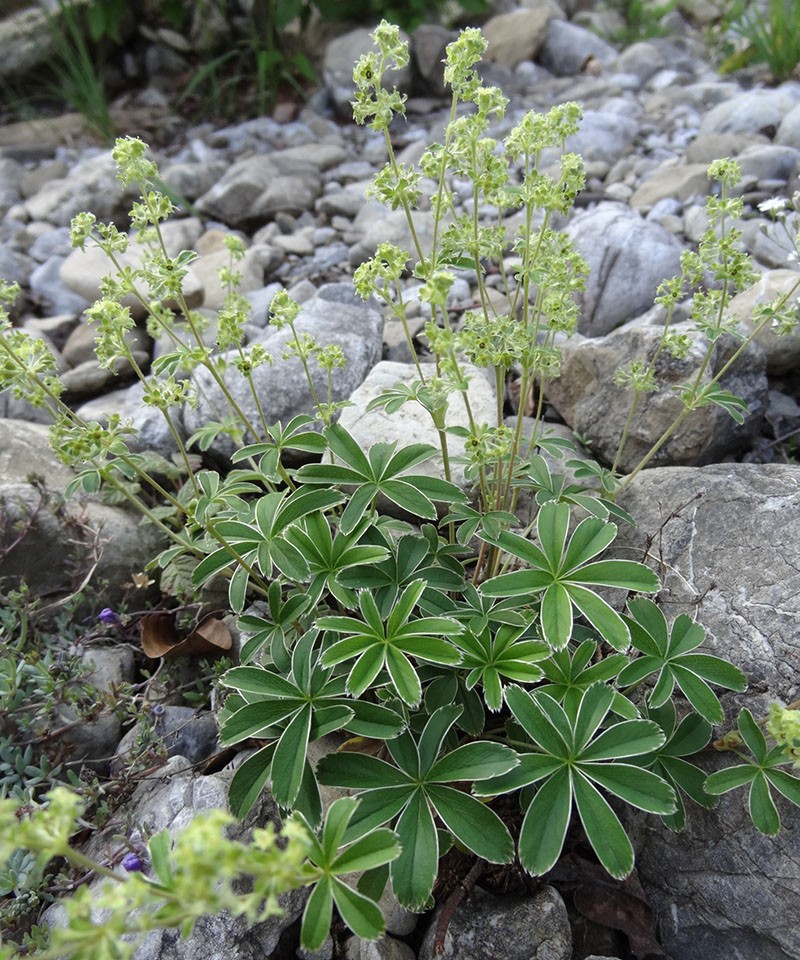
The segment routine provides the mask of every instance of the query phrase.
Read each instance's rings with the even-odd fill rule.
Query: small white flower
[[[784,210],[788,203],[787,198],[780,198],[776,197],[764,201],[758,204],[758,208],[761,212],[766,213],[778,212]]]

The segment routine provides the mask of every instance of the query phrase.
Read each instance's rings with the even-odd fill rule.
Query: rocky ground
[[[580,131],[566,145],[584,156],[589,180],[575,212],[561,224],[591,265],[590,281],[581,301],[580,335],[566,345],[562,376],[547,393],[548,417],[591,441],[597,457],[611,458],[627,414],[627,401],[611,383],[615,367],[645,354],[662,318],[652,304],[658,282],[678,272],[680,257],[706,230],[707,163],[720,156],[735,156],[743,170],[744,242],[763,275],[732,307],[744,324],[757,301],[791,287],[797,277],[791,240],[758,204],[800,189],[800,82],[765,85],[758,74],[721,77],[710,63],[701,32],[678,14],[670,15],[669,35],[618,49],[543,0],[505,6],[484,26],[490,45],[485,75],[512,99],[506,118],[493,133],[501,137],[526,111],[576,99],[585,109]],[[281,334],[268,328],[267,305],[283,287],[304,305],[300,327],[342,347],[349,361],[335,389],[355,404],[345,412],[349,428],[367,445],[386,428],[363,413],[368,398],[407,373],[410,358],[399,324],[352,296],[351,274],[383,240],[409,245],[404,218],[365,198],[365,185],[386,160],[382,137],[347,122],[352,63],[370,44],[366,30],[346,34],[326,46],[322,87],[294,117],[182,128],[170,120],[168,54],[152,55],[152,81],[133,106],[155,110],[162,133],[156,151],[164,181],[189,207],[167,227],[170,250],[195,249],[186,294],[212,323],[224,295],[216,273],[228,257],[221,237],[233,229],[247,241],[242,286],[253,308],[249,334],[278,356]],[[800,477],[790,440],[800,429],[800,334],[779,339],[769,335],[745,353],[728,376],[749,407],[744,426],[715,411],[674,437],[654,467],[637,478],[623,504],[638,520],[623,546],[660,564],[669,612],[691,611],[709,630],[710,642],[751,676],[747,703],[754,709],[799,697]],[[92,419],[118,411],[136,422],[141,448],[171,454],[171,437],[140,403],[141,390],[123,368],[114,378],[95,361],[92,331],[80,315],[99,294],[105,258],[69,249],[69,219],[84,209],[122,224],[131,199],[120,191],[108,150],[63,140],[73,121],[58,119],[26,134],[17,126],[0,127],[0,276],[22,286],[15,319],[54,350],[71,404]],[[684,835],[672,835],[657,823],[637,822],[638,881],[624,889],[629,915],[615,923],[628,934],[629,956],[670,955],[676,960],[798,960],[800,937],[795,915],[800,886],[800,840],[796,811],[785,810],[785,831],[774,841],[754,834],[737,798],[692,818]],[[623,953],[627,938],[616,933],[585,865],[574,863],[552,885],[507,895],[478,893],[452,918],[445,956],[554,960]],[[145,830],[177,827],[195,810],[224,803],[227,772],[199,774],[194,766],[216,750],[209,715],[188,718],[170,706],[163,723],[172,758],[158,775],[137,788],[125,816]],[[38,499],[25,477],[34,469],[57,491],[69,478],[49,452],[40,412],[0,393],[0,498],[7,516]],[[440,27],[422,27],[413,35],[414,73],[397,79],[401,89],[413,84],[407,122],[394,125],[393,139],[401,159],[413,162],[443,128],[448,108],[441,96],[440,59],[452,34]],[[231,920],[210,920],[186,943],[154,934],[136,955],[141,959],[291,956],[291,937],[280,938],[302,907],[294,897],[282,927],[273,920],[247,932]],[[73,521],[103,527],[102,577],[121,585],[156,552],[134,521],[119,509],[92,503],[71,513]],[[27,576],[41,590],[69,577],[69,555],[52,557],[66,518],[41,509],[30,535],[0,562],[0,576]],[[377,945],[350,941],[347,956],[428,960],[437,918],[416,918],[390,909],[389,937]],[[287,419],[311,406],[289,362],[264,369],[260,388],[269,422]],[[624,470],[675,414],[655,401],[643,410]],[[117,727],[83,731],[82,749],[96,758],[124,752]],[[91,653],[111,678],[132,677],[133,660],[102,648]],[[474,302],[475,286],[466,272],[453,287],[450,304],[454,321]],[[139,327],[132,334],[136,359],[144,366],[166,349]],[[215,414],[213,393],[206,404],[182,418],[185,437]],[[406,294],[422,331],[426,309],[409,278]],[[646,903],[654,909],[659,946],[647,936]],[[691,354],[674,378],[685,380],[700,362]],[[397,434],[418,439],[423,426],[405,422]],[[222,445],[209,452],[222,461],[230,451]],[[475,403],[495,407],[490,392]]]

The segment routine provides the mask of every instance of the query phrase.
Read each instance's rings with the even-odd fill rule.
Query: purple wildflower
[[[106,625],[116,625],[120,623],[120,617],[112,608],[107,607],[102,609],[98,615],[98,618],[100,622]]]
[[[138,872],[144,870],[144,864],[138,855],[134,852],[130,852],[123,857],[121,864],[124,869],[129,872]]]

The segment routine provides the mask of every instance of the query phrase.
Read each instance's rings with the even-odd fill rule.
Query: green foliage
[[[97,48],[100,41],[109,37],[119,43],[119,18],[125,7],[118,2],[109,3],[92,0],[84,6],[59,1],[57,11],[49,18],[50,32],[56,59],[54,66],[58,81],[56,89],[59,96],[85,118],[91,130],[107,143],[111,143],[115,135],[114,125],[109,112],[109,103],[102,66],[98,64]]]
[[[272,323],[288,331],[287,355],[301,359],[314,409],[285,425],[267,423],[252,375],[264,349],[244,342],[246,311],[232,277],[242,244],[231,241],[217,351],[206,346],[180,286],[192,251],[169,258],[156,228],[173,210],[140,140],[121,140],[114,151],[121,181],[142,191],[132,211],[133,234],[145,247],[141,268],[111,273],[91,314],[100,321],[99,362],[126,358],[172,429],[181,464],[168,489],[140,455],[129,452],[125,423],[87,424],[64,403],[52,368],[0,313],[0,386],[14,389],[54,414],[53,442],[63,460],[80,469],[74,487],[107,488],[132,502],[169,542],[151,569],[191,566],[196,591],[223,577],[245,638],[240,663],[222,675],[221,739],[228,745],[261,742],[236,770],[229,792],[232,811],[243,817],[268,787],[286,814],[291,856],[281,872],[273,848],[219,840],[220,818],[200,829],[203,842],[177,839],[174,865],[165,834],[150,840],[153,878],[121,885],[111,905],[156,895],[164,900],[155,922],[188,931],[199,914],[222,906],[255,918],[277,890],[313,885],[302,926],[303,945],[313,949],[325,939],[334,908],[361,937],[379,937],[384,926],[375,903],[388,879],[401,903],[417,911],[430,905],[441,854],[454,844],[489,862],[508,864],[516,854],[527,871],[543,875],[557,863],[574,821],[580,823],[600,863],[616,878],[631,872],[634,852],[616,809],[625,803],[681,828],[687,800],[710,807],[714,794],[748,784],[757,828],[777,828],[771,789],[798,803],[798,778],[783,769],[797,760],[797,725],[792,706],[770,716],[772,747],[745,713],[734,750],[745,744],[756,759],[707,777],[693,759],[724,719],[717,690],[743,690],[744,676],[725,660],[698,652],[705,630],[686,615],[669,622],[647,595],[659,592],[659,579],[645,564],[612,555],[618,523],[632,520],[613,500],[622,484],[606,464],[564,458],[564,446],[547,435],[540,403],[531,428],[520,411],[509,427],[500,401],[493,423],[477,423],[468,400],[474,366],[488,368],[501,399],[508,375],[517,372],[523,399],[559,372],[559,339],[574,332],[586,265],[552,221],[567,211],[584,182],[581,158],[564,152],[558,168],[539,168],[544,149],[563,146],[581,118],[575,103],[523,116],[500,142],[490,135],[508,103],[499,90],[482,84],[475,67],[487,44],[479,30],[468,29],[448,47],[444,74],[452,89],[452,114],[444,138],[424,152],[419,170],[397,164],[388,127],[405,98],[381,85],[382,73],[409,58],[397,28],[383,21],[373,34],[378,48],[355,65],[355,117],[383,134],[389,162],[374,180],[374,195],[412,220],[424,177],[434,180],[432,248],[423,250],[412,229],[413,251],[382,245],[353,278],[361,296],[379,296],[409,332],[401,280],[410,261],[434,316],[426,331],[436,364],[416,363],[417,381],[377,398],[371,406],[397,416],[408,402],[424,409],[440,445],[377,443],[366,451],[337,419],[339,405],[316,392],[309,364],[318,362],[329,378],[341,357],[296,329],[299,307],[283,292],[272,301]],[[728,296],[752,275],[732,230],[711,231],[660,298],[673,309],[685,285],[695,288],[695,323],[712,349],[721,335],[737,333],[724,312]],[[174,378],[201,367],[230,408],[222,419],[183,443],[171,410],[197,401],[194,382]],[[175,345],[145,378],[126,345],[131,319],[119,300],[133,294],[148,311],[148,326]],[[455,269],[474,268],[481,307],[455,330],[445,307]],[[75,246],[98,245],[113,261],[130,237],[84,213],[72,222]],[[678,390],[684,402],[677,424],[707,402],[737,413],[736,399],[718,389],[719,374],[709,385],[701,376]],[[739,174],[734,163],[711,165],[722,195],[709,201],[710,219],[723,223],[741,211],[728,192]],[[221,431],[236,442],[231,471],[199,469],[194,445],[204,452]],[[48,846],[26,833],[23,848],[79,858],[63,820]],[[485,288],[489,267],[498,269],[512,306],[496,316]],[[75,943],[105,957],[110,938],[77,920]],[[655,368],[630,370],[620,381],[638,395],[658,387]],[[453,217],[452,175],[473,183],[469,212]],[[229,389],[229,377],[242,377],[258,412],[249,418]],[[236,902],[227,881],[254,874],[254,893]],[[756,330],[788,314],[788,297],[760,313]],[[525,819],[516,837],[500,817],[517,802]],[[465,404],[467,426],[449,428],[447,413],[452,404]],[[455,484],[453,440],[463,441],[463,485]],[[353,790],[324,813],[324,786]],[[357,868],[366,871],[357,891],[342,878]],[[685,349],[666,326],[663,349]],[[674,424],[635,470],[641,469],[676,428]],[[480,216],[487,206],[497,213],[491,227]],[[510,248],[518,254],[512,273],[505,269]],[[506,236],[508,214],[523,226]]]
[[[332,803],[318,836],[306,823],[309,842],[307,874],[317,882],[305,908],[302,923],[302,939],[308,950],[319,950],[329,933],[334,904],[344,921],[355,934],[365,939],[373,939],[384,930],[384,921],[379,907],[368,897],[354,889],[340,877],[359,871],[379,869],[399,857],[401,851],[396,834],[387,829],[374,829],[366,836],[342,846],[359,803],[351,798],[341,798]]]
[[[352,21],[370,24],[375,22],[380,18],[384,18],[406,30],[412,30],[421,23],[430,22],[431,17],[447,6],[446,0],[408,0],[386,3],[381,0],[311,0],[324,19],[334,22],[341,21]],[[486,0],[459,0],[458,5],[463,13],[471,15],[483,13],[487,6]],[[299,5],[302,0],[294,0],[295,5]]]
[[[738,728],[742,743],[752,753],[752,759],[746,758],[747,762],[718,771],[709,776],[705,785],[706,791],[712,795],[718,795],[749,784],[749,812],[754,824],[760,832],[772,836],[779,832],[781,824],[780,817],[772,796],[771,788],[796,805],[800,805],[800,779],[781,769],[786,763],[788,754],[783,743],[777,743],[770,749],[762,731],[747,708],[742,708],[738,721]]]
[[[664,35],[666,31],[661,22],[663,17],[674,10],[678,5],[677,0],[671,0],[661,3],[650,0],[606,0],[607,5],[613,10],[619,14],[624,23],[624,28],[611,34],[611,39],[626,45],[639,40],[643,40]]]
[[[520,754],[520,766],[504,777],[481,784],[478,791],[492,794],[539,783],[535,795],[528,805],[519,840],[519,859],[527,871],[539,876],[552,868],[561,854],[574,802],[588,839],[606,870],[618,879],[628,875],[634,866],[633,849],[621,823],[598,788],[640,809],[667,816],[675,812],[675,797],[671,786],[657,774],[622,761],[643,756],[662,746],[665,737],[656,723],[642,719],[621,720],[602,728],[614,702],[614,688],[601,681],[588,686],[579,701],[569,703],[569,712],[548,694],[540,691],[528,692],[517,686],[509,688],[506,698],[512,714],[532,743],[531,751]]]
[[[321,782],[357,789],[360,803],[346,836],[361,837],[388,822],[393,823],[401,846],[400,854],[391,866],[392,887],[400,902],[411,910],[419,911],[428,907],[438,868],[439,833],[435,821],[436,816],[459,843],[478,856],[495,863],[508,863],[513,857],[513,841],[506,827],[494,812],[454,784],[475,783],[506,772],[519,762],[514,752],[502,744],[472,740],[442,754],[450,730],[461,712],[461,706],[443,706],[432,712],[418,738],[408,730],[386,743],[392,763],[366,755],[344,753],[325,757],[318,766]]]
[[[800,63],[800,2],[796,0],[766,0],[765,4],[752,0],[743,0],[735,5],[727,18],[730,31],[745,44],[744,48],[730,54],[722,64],[722,71],[731,70],[750,62],[766,64],[776,82],[786,80]]]

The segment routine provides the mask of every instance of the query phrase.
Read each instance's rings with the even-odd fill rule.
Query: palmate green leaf
[[[658,592],[661,587],[658,577],[650,568],[640,562],[625,560],[601,560],[578,567],[567,574],[568,579],[585,584],[610,587],[640,592]]]
[[[663,614],[653,602],[645,598],[636,598],[628,602],[632,617],[626,618],[634,647],[643,652],[644,656],[634,660],[619,673],[618,682],[623,686],[640,683],[654,674],[657,680],[647,700],[652,707],[660,707],[666,704],[676,683],[697,713],[710,723],[717,724],[723,721],[722,707],[710,683],[730,689],[743,690],[746,686],[746,679],[739,669],[720,658],[692,652],[704,641],[705,629],[685,615],[679,615],[669,630]]]
[[[564,649],[572,636],[573,618],[572,593],[562,582],[556,582],[548,586],[542,597],[540,612],[540,618],[542,634],[547,643],[556,651]]]
[[[608,713],[614,698],[614,690],[604,683],[594,683],[586,689],[576,711],[573,726],[573,734],[571,739],[575,753],[584,758],[593,749],[587,746],[594,736]],[[549,697],[547,701],[542,701],[543,705],[550,703],[557,707],[560,714],[567,714]],[[653,728],[658,731],[659,738],[662,734],[654,723]],[[550,710],[549,715],[553,716]]]
[[[380,739],[387,740],[396,737],[404,728],[403,718],[391,708],[361,700],[349,700],[347,704],[353,712],[353,717],[345,724],[345,728],[355,734],[373,739]]]
[[[580,522],[571,536],[563,559],[562,568],[568,570],[573,570],[582,564],[586,564],[606,549],[613,541],[616,535],[617,529],[613,523],[606,522],[594,517],[589,517]]]
[[[298,710],[298,701],[286,700],[262,701],[247,704],[234,712],[223,721],[220,732],[221,744],[230,746],[250,738],[269,738],[275,735],[275,728]]]
[[[192,582],[197,586],[202,586],[206,583],[214,576],[231,565],[236,562],[230,551],[225,548],[220,548],[207,556],[197,564],[192,574]]]
[[[389,878],[389,864],[384,865],[364,871],[358,881],[357,886],[358,891],[376,902],[380,900],[386,888]]]
[[[303,827],[308,839],[309,877],[318,877],[318,882],[307,902],[301,929],[301,940],[307,949],[317,949],[329,933],[334,902],[343,919],[356,934],[364,938],[375,938],[381,935],[385,927],[380,909],[369,897],[352,889],[341,880],[341,876],[360,869],[379,869],[397,857],[400,851],[396,835],[389,830],[374,830],[369,835],[342,849],[341,845],[359,803],[355,798],[344,797],[333,802],[328,811],[319,837],[303,817],[295,817],[296,822]]]
[[[572,785],[569,770],[563,767],[548,778],[536,793],[525,814],[518,843],[520,862],[526,871],[535,876],[540,876],[548,872],[555,864],[561,854],[570,820],[572,805]]]
[[[705,786],[706,792],[713,795],[720,795],[752,782],[758,773],[758,766],[744,762],[715,772],[708,776]]]
[[[296,698],[298,694],[297,687],[285,678],[261,666],[241,666],[232,668],[225,673],[220,681],[222,685],[238,690],[244,695],[253,694],[267,698]]]
[[[743,708],[740,712],[737,725],[743,741],[759,764],[763,764],[767,756],[767,744],[763,733],[749,709]]]
[[[343,728],[348,726],[354,716],[354,709],[343,703],[326,706],[316,706],[313,712],[309,740],[317,740]]]
[[[450,832],[468,849],[486,861],[494,863],[509,863],[514,858],[514,844],[508,829],[497,815],[478,800],[456,789],[431,783],[426,792],[436,812]]]
[[[504,745],[485,741],[478,741],[464,744],[445,754],[430,767],[429,778],[438,783],[449,783],[463,781],[472,781],[477,782],[505,774],[518,765],[519,759],[515,751]]]
[[[402,849],[398,858],[394,860],[390,868],[393,890],[399,902],[413,912],[421,912],[428,905],[436,877],[439,857],[439,843],[432,813],[421,790],[416,790],[400,816],[395,827]]]
[[[304,465],[296,473],[296,477],[301,483],[334,486],[340,484],[358,484],[364,482],[365,475],[351,468],[339,464],[317,463]]]
[[[563,761],[557,758],[540,753],[518,753],[519,764],[507,773],[490,779],[476,782],[473,791],[477,797],[490,797],[511,792],[538,782],[547,778],[563,766]]]
[[[567,730],[565,740],[565,731],[554,725],[552,720],[542,709],[541,703],[545,701],[546,695],[535,699],[529,693],[518,686],[512,685],[506,689],[506,701],[512,713],[530,738],[536,744],[546,753],[558,758],[564,758],[569,755],[571,746],[571,731]]]
[[[416,770],[426,774],[432,769],[448,734],[463,711],[461,706],[454,704],[447,704],[431,713],[419,738],[416,749],[417,757]],[[410,775],[414,770],[406,764],[405,768]],[[409,756],[414,765],[413,756],[409,750]]]
[[[422,688],[420,680],[412,664],[402,651],[396,646],[389,646],[386,650],[385,661],[394,689],[404,703],[413,708],[418,706],[422,697]]]
[[[364,940],[376,940],[382,935],[385,929],[385,922],[381,910],[376,903],[337,878],[332,883],[333,900],[343,920],[354,934]],[[399,845],[397,849],[399,854]]]
[[[549,567],[547,556],[540,547],[524,537],[510,531],[502,530],[497,537],[491,537],[485,532],[481,535],[482,539],[500,548],[505,552],[521,560],[532,570],[537,570],[550,575],[544,578],[544,583],[552,582],[552,571]],[[489,580],[483,586],[493,581]]]
[[[432,500],[423,494],[413,482],[413,478],[383,480],[380,485],[380,493],[401,509],[415,517],[432,520],[437,518],[437,510]]]
[[[342,752],[325,756],[320,760],[317,770],[320,782],[324,784],[365,790],[393,786],[408,786],[414,782],[403,770],[381,759],[363,754]]]
[[[591,560],[614,540],[616,525],[589,517],[581,522],[567,544],[566,535],[570,512],[568,504],[549,501],[542,506],[537,517],[537,531],[542,549],[515,534],[503,532],[496,538],[482,537],[528,564],[530,569],[501,574],[481,584],[481,592],[488,597],[500,596],[504,597],[527,596],[543,591],[540,614],[543,637],[557,651],[564,649],[572,636],[574,611],[581,613],[610,644],[620,650],[626,649],[630,641],[628,626],[616,611],[591,588],[599,586],[655,593],[660,587],[657,576],[644,564],[626,560]]]
[[[249,571],[244,566],[238,566],[233,572],[230,578],[228,592],[228,597],[230,606],[233,611],[238,614],[244,610],[247,600],[247,593],[249,582]]]
[[[400,851],[399,841],[395,833],[389,830],[380,828],[371,831],[365,836],[347,846],[344,851],[336,856],[334,863],[335,868],[338,874],[344,874],[370,870],[383,865],[396,858]]]
[[[543,506],[537,518],[537,530],[542,548],[547,560],[549,570],[555,574],[560,568],[570,517],[570,510],[567,504],[561,503],[548,503]]]
[[[670,815],[676,811],[675,793],[669,783],[655,773],[632,764],[614,763],[581,763],[580,771],[594,783],[638,809],[661,815]]]
[[[738,720],[738,728],[744,744],[753,754],[754,762],[739,764],[715,772],[708,777],[705,784],[706,793],[718,795],[750,783],[749,812],[754,824],[759,831],[771,837],[780,830],[780,817],[771,794],[770,786],[774,788],[791,802],[800,807],[800,780],[777,768],[788,763],[790,759],[780,745],[768,751],[766,740],[760,728],[747,708],[742,708]]]
[[[768,781],[763,772],[758,771],[751,784],[748,802],[749,813],[753,823],[760,832],[768,836],[774,836],[779,833],[781,825],[781,819],[771,794]]]
[[[454,621],[449,621],[443,618],[427,618],[417,621],[413,621],[397,632],[394,647],[422,661],[448,666],[457,666],[461,661],[460,653],[451,642],[441,639],[437,634],[453,633],[460,628]],[[435,627],[437,623],[447,625],[444,629]]]
[[[630,643],[630,634],[627,625],[621,616],[603,599],[597,594],[575,583],[569,583],[567,587],[570,599],[574,605],[606,642],[620,652],[626,651]]]
[[[634,806],[664,815],[676,811],[675,794],[670,784],[658,774],[631,763],[618,763],[619,757],[647,757],[667,739],[658,724],[649,720],[622,720],[603,730],[617,692],[601,680],[587,687],[571,716],[551,696],[536,690],[533,694],[514,686],[507,691],[507,702],[515,719],[543,753],[521,754],[519,769],[476,786],[476,793],[519,788],[545,780],[530,800],[520,839],[520,856],[525,868],[544,873],[560,855],[573,797],[588,838],[605,868],[616,877],[625,876],[633,866],[633,854],[629,839],[613,811],[598,790],[598,786]],[[541,825],[549,817],[554,818],[552,831],[549,824]]]
[[[706,808],[713,808],[716,804],[717,800],[706,792],[705,787],[708,775],[705,771],[681,757],[674,757],[661,755],[655,767],[655,771],[671,782],[673,786],[683,792],[696,803]]]
[[[317,883],[306,902],[301,927],[301,941],[304,948],[310,951],[318,950],[324,942],[330,931],[333,905],[333,882],[331,876],[323,876]]]
[[[376,828],[393,821],[405,808],[409,801],[410,791],[406,784],[401,786],[378,788],[358,794],[359,806],[349,826],[344,839],[348,842],[353,842]]]
[[[330,449],[334,456],[357,472],[363,477],[371,477],[371,469],[370,464],[360,445],[345,428],[338,424],[334,424],[325,430],[325,434]]]
[[[292,808],[299,791],[305,764],[312,717],[312,706],[307,704],[295,714],[278,741],[274,755],[272,773],[272,793],[277,803],[286,808]]]
[[[272,760],[275,748],[275,743],[271,743],[259,750],[244,761],[236,770],[230,784],[228,800],[231,811],[240,820],[246,816],[261,793],[270,775]]]
[[[349,695],[354,698],[359,698],[373,683],[385,664],[385,655],[379,644],[375,643],[371,645],[359,656],[348,675],[346,688]]]
[[[724,389],[717,383],[710,383],[694,401],[694,406],[698,407],[713,404],[718,406],[724,410],[740,425],[744,423],[749,410],[747,402],[740,397]]]
[[[781,793],[784,797],[795,805],[800,807],[800,778],[794,776],[784,771],[772,768],[764,772],[770,784]]]
[[[660,752],[662,756],[681,757],[689,756],[697,753],[708,745],[713,732],[712,725],[695,713],[690,713],[683,717],[676,727],[676,713],[674,704],[670,702],[663,710],[649,710],[650,718],[658,722],[668,739],[666,743]]]
[[[676,682],[694,709],[709,722],[716,725],[721,724],[724,720],[724,712],[721,704],[709,685],[697,674],[683,667],[683,657],[679,660],[673,661],[671,671]]]
[[[647,720],[625,720],[610,727],[599,734],[588,747],[582,750],[582,759],[593,761],[620,759],[642,755],[658,749],[665,743],[664,733],[655,722]]]
[[[409,618],[421,595],[425,588],[425,583],[421,578],[409,584],[398,598],[389,617],[386,622],[387,633],[393,635],[398,631]],[[377,617],[380,621],[380,616],[375,608]],[[370,595],[366,593],[365,600]]]
[[[586,777],[576,772],[573,785],[576,807],[588,840],[603,866],[612,877],[621,880],[631,873],[634,863],[634,853],[630,840],[616,815],[609,804],[596,788]]]
[[[598,646],[594,639],[585,639],[571,654],[569,650],[555,651],[541,664],[542,671],[548,682],[536,688],[556,699],[570,715],[575,713],[585,690],[592,684],[598,681],[610,682],[615,680],[620,671],[628,662],[628,658],[622,653],[607,655],[596,662],[592,662]],[[611,710],[620,717],[631,720],[639,716],[634,704],[615,689]]]

